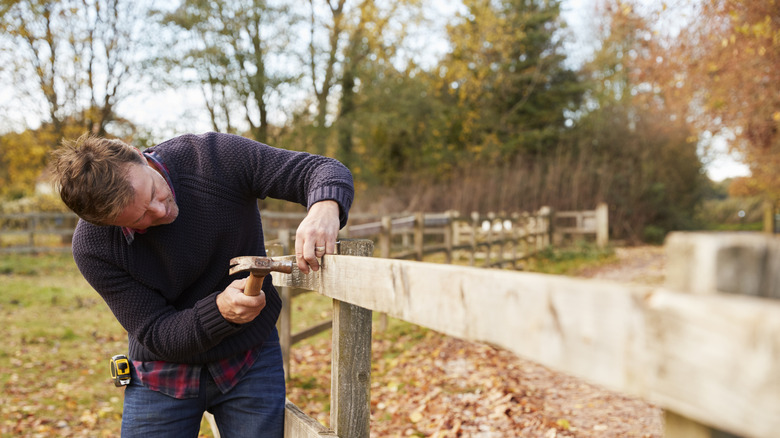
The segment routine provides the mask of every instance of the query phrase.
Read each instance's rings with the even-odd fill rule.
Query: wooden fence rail
[[[426,255],[443,254],[445,263],[450,264],[462,254],[467,254],[470,266],[501,267],[509,265],[516,269],[521,267],[520,262],[533,256],[551,244],[551,240],[563,241],[561,234],[551,239],[551,232],[559,214],[563,221],[571,217],[599,218],[600,232],[594,222],[581,221],[561,228],[559,233],[570,233],[579,236],[592,233],[600,245],[607,245],[606,231],[607,225],[606,205],[602,204],[595,211],[554,213],[547,207],[533,213],[497,214],[491,213],[484,215],[475,213],[463,218],[458,212],[426,213],[381,216],[363,215],[354,215],[349,225],[340,233],[343,238],[370,238],[378,242],[378,256],[383,258],[423,260]],[[286,372],[289,376],[290,350],[294,344],[332,328],[330,320],[321,321],[296,333],[292,333],[292,299],[309,291],[285,287],[280,290],[283,306],[278,325]],[[277,254],[292,254],[294,246],[294,234],[297,226],[304,217],[304,213],[280,213],[263,211],[264,231],[269,252]],[[386,314],[380,316],[380,327],[386,327]]]
[[[473,213],[466,218],[455,212],[397,215],[392,216],[354,215],[342,233],[343,237],[380,239],[389,237],[394,249],[393,258],[421,260],[424,255],[442,253],[450,260],[454,252],[470,252],[472,266],[477,263],[476,259],[481,257],[484,266],[498,266],[519,261],[523,255],[501,260],[503,256],[517,250],[524,235],[526,242],[540,242],[537,246],[542,247],[549,243],[550,233],[555,232],[553,240],[560,241],[564,235],[595,235],[598,245],[606,245],[608,225],[606,206],[602,204],[595,211],[563,212],[552,212],[545,207],[538,212],[507,215]],[[0,253],[32,253],[70,250],[70,243],[78,218],[74,213],[28,213],[0,214]],[[292,234],[306,213],[285,213],[262,211],[268,240],[275,239],[281,230]],[[514,250],[507,246],[507,254],[490,250],[514,244]],[[573,217],[575,224],[566,223]]]
[[[35,213],[27,213],[5,214],[0,215],[0,253],[34,253],[71,250],[70,243],[78,218],[74,213],[53,213],[37,212]]]
[[[341,242],[339,255],[324,257],[322,270],[311,275],[273,273],[275,285],[311,289],[334,300],[333,357],[331,431],[287,405],[287,438],[334,436],[345,438],[368,436],[371,311],[376,311],[459,338],[497,345],[531,360],[609,388],[646,399],[667,410],[671,418],[684,419],[706,431],[711,427],[748,437],[774,437],[780,428],[780,301],[715,292],[696,295],[673,289],[558,276],[343,255],[345,247],[369,256],[371,241]],[[678,422],[669,421],[666,437],[690,437],[689,428],[675,428]]]

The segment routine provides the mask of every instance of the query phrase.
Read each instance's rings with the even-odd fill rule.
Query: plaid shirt
[[[138,378],[143,385],[150,389],[179,399],[194,398],[198,396],[200,387],[200,379],[203,365],[183,364],[160,361],[139,361],[131,360]],[[257,357],[261,347],[256,347],[246,352],[217,362],[205,364],[220,391],[225,393],[235,386],[239,380],[254,363]],[[150,162],[150,164],[161,172],[169,186],[175,199],[175,192],[167,168],[153,151],[144,154]],[[122,231],[128,244],[132,243],[136,233],[142,234],[147,231],[123,227]]]
[[[162,361],[149,361],[145,362],[132,360],[138,379],[146,387],[178,399],[194,398],[198,397],[200,388],[200,379],[203,365],[185,364],[180,364]],[[233,388],[244,374],[251,368],[257,358],[262,346],[260,346],[238,355],[205,365],[220,391],[224,393]]]

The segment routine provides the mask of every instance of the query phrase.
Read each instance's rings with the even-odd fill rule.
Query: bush
[[[654,244],[658,245],[663,243],[666,235],[666,231],[661,227],[654,225],[649,225],[643,228],[643,240],[645,243]]]
[[[739,229],[743,226],[749,227],[751,224],[762,223],[763,219],[763,200],[759,197],[750,197],[744,198],[731,197],[724,199],[710,199],[703,202],[696,212],[696,220],[708,229]],[[741,216],[739,212],[743,212]]]

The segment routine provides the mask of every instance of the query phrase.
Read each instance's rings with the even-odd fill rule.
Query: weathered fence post
[[[551,245],[553,241],[554,227],[554,210],[548,206],[542,206],[538,213],[542,228],[543,229],[538,231],[542,232],[541,246],[537,245],[537,252]]]
[[[490,266],[492,255],[493,233],[493,223],[495,219],[495,213],[491,212],[488,212],[487,217],[487,222],[489,225],[487,230],[486,241],[485,261],[483,266],[488,267]],[[484,221],[482,225],[484,227]]]
[[[723,293],[780,299],[780,277],[777,273],[777,267],[780,263],[780,240],[758,233],[672,233],[666,238],[667,272],[665,285],[670,289],[694,294],[710,294]],[[731,438],[735,436],[700,423],[673,412],[665,411],[665,436],[669,438]]]
[[[450,210],[450,216],[452,223],[453,240],[452,241],[454,246],[460,246],[462,242],[461,239],[461,231],[460,215],[459,211],[455,210]]]
[[[418,212],[415,214],[414,231],[415,259],[418,261],[422,261],[424,257],[424,242],[425,220],[425,216],[423,212]]]
[[[477,234],[480,226],[479,221],[480,216],[478,212],[472,212],[471,215],[472,222],[471,231],[471,245],[470,262],[470,266],[475,266],[476,261],[477,241]]]
[[[385,258],[390,258],[391,256],[392,242],[393,238],[392,233],[392,216],[382,216],[381,219],[381,229],[379,237],[380,257]]]
[[[596,209],[596,242],[598,247],[607,247],[609,240],[609,232],[608,205],[605,203],[599,203]]]
[[[763,230],[765,233],[772,234],[775,232],[775,205],[773,201],[768,198],[766,198],[763,203]]]
[[[504,262],[505,258],[506,236],[507,234],[505,224],[506,212],[500,212],[498,218],[500,227],[499,236],[499,242],[498,265],[499,268],[503,267]]]
[[[445,250],[445,264],[452,264],[453,260],[453,239],[454,239],[456,223],[455,216],[451,210],[446,213],[447,222],[444,227],[444,237],[443,235]]]
[[[291,322],[292,318],[291,313],[292,292],[290,287],[286,286],[279,288],[280,297],[282,302],[282,307],[277,324],[277,328],[283,357],[283,362],[285,375],[285,379],[289,378],[290,372],[290,356],[292,332],[292,326]],[[285,255],[290,254],[290,250],[295,251],[291,248],[290,229],[283,228],[278,230],[278,239],[281,244],[281,255]]]
[[[331,384],[331,426],[340,438],[368,438],[370,429],[370,388],[372,311],[358,306],[335,300],[333,300],[333,334]],[[339,243],[339,255],[368,256],[373,255],[373,243],[369,240],[346,240]],[[344,282],[346,288],[350,283]]]
[[[37,220],[38,216],[31,213],[28,217],[29,242],[29,245],[32,250],[32,254],[37,254],[35,243],[35,234],[37,226]]]
[[[393,236],[392,231],[392,216],[383,216],[381,219],[381,229],[379,237],[380,255],[381,258],[390,259],[391,257]],[[387,314],[383,313],[379,315],[378,330],[383,332],[387,329],[388,323]]]
[[[510,222],[511,226],[510,234],[511,238],[511,249],[512,265],[513,269],[517,269],[518,246],[518,242],[520,235],[518,230],[519,226],[519,214],[515,212],[511,214],[511,218]]]

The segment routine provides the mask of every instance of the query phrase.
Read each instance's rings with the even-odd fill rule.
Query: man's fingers
[[[328,200],[314,203],[296,231],[296,260],[301,272],[308,273],[312,270],[317,271],[320,267],[320,259],[325,255],[335,253],[335,243],[338,235],[339,225],[339,206],[335,201]]]
[[[262,290],[258,296],[248,296],[243,293],[243,289],[246,283],[245,279],[233,281],[222,293],[217,296],[217,305],[220,312],[225,319],[233,323],[240,324],[247,323],[255,319],[266,305],[265,293]]]

